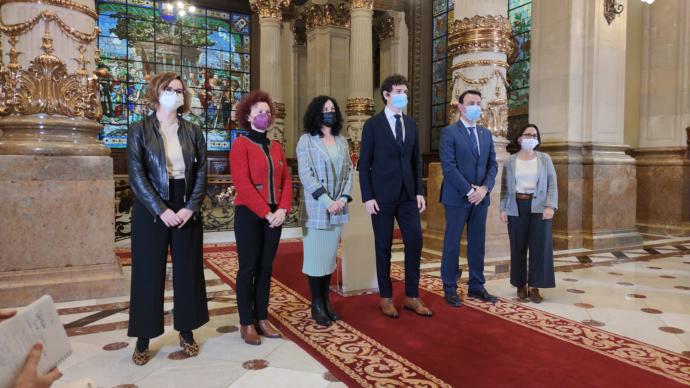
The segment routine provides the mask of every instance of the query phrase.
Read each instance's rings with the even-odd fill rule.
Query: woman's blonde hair
[[[190,108],[190,95],[185,84],[180,75],[174,72],[165,72],[154,75],[149,82],[145,98],[147,101],[148,107],[154,111],[158,109],[159,105],[159,96],[170,83],[175,80],[179,80],[181,82],[184,92],[184,102],[182,106],[178,108],[177,113],[183,113],[188,112]]]

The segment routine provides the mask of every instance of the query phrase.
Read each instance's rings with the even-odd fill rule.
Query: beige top
[[[536,190],[538,178],[538,161],[536,157],[525,162],[517,157],[516,164],[516,170],[515,174],[516,184],[516,193],[534,193]]]
[[[163,138],[166,152],[166,160],[168,176],[174,179],[185,179],[185,164],[179,138],[177,134],[179,125],[176,118],[172,123],[165,123],[161,122],[160,128],[160,132]]]

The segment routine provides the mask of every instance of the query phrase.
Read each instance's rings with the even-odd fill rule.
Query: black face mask
[[[331,127],[335,124],[336,118],[336,113],[334,112],[323,112],[322,115],[322,121],[323,125],[330,127]]]

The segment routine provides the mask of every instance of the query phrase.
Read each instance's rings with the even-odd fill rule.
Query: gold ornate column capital
[[[373,10],[374,0],[351,0],[351,6],[353,10],[356,9],[366,9]]]
[[[505,53],[509,58],[515,49],[516,45],[512,35],[512,29],[508,18],[500,15],[496,16],[489,15],[485,16],[476,15],[471,18],[465,18],[461,20],[455,20],[450,24],[449,34],[448,51],[451,56],[469,53],[490,51]]]
[[[282,10],[290,6],[291,0],[249,0],[250,4],[251,10],[256,13],[262,18],[268,18],[282,20]]]
[[[319,5],[313,4],[304,11],[304,18],[307,31],[311,31],[318,27],[333,27],[350,28],[350,6],[346,3],[340,3],[337,7],[332,4],[328,3],[323,5]]]
[[[286,111],[285,104],[282,102],[278,102],[274,101],[273,104],[273,108],[272,112],[275,117],[279,119],[285,119],[286,115]]]

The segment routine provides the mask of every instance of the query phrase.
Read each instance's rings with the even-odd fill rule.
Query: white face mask
[[[168,95],[167,93],[162,92],[159,97],[159,103],[162,108],[168,111],[173,111],[175,110],[184,104],[184,96],[176,93],[172,95]]]
[[[526,151],[532,151],[539,143],[540,142],[536,139],[532,138],[526,138],[522,140],[521,144],[521,148]]]

